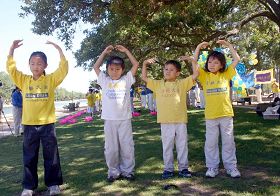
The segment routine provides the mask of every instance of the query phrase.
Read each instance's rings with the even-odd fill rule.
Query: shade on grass
[[[226,176],[223,169],[217,178],[213,179],[206,179],[204,176],[205,171],[204,162],[204,152],[203,150],[205,134],[204,116],[202,110],[191,110],[188,112],[189,118],[188,128],[189,144],[189,158],[190,170],[195,173],[191,179],[181,179],[176,177],[170,180],[161,180],[161,174],[163,169],[162,152],[160,136],[160,126],[156,122],[156,116],[151,116],[148,111],[142,111],[141,115],[133,119],[133,127],[135,146],[136,168],[136,181],[129,183],[123,180],[110,184],[106,182],[107,169],[103,152],[104,148],[103,123],[96,115],[92,122],[84,122],[85,115],[78,117],[76,124],[61,125],[57,124],[57,133],[63,173],[65,183],[62,187],[64,195],[157,195],[191,195],[195,194],[208,195],[216,195],[220,194],[231,195],[276,195],[280,194],[280,179],[279,175],[280,171],[280,120],[264,120],[257,116],[254,111],[246,109],[240,108],[235,110],[236,115],[234,119],[235,131],[235,139],[237,151],[238,164],[243,177],[239,179],[232,179]],[[16,195],[21,192],[22,166],[22,138],[11,137],[13,136],[0,139],[0,195]],[[46,190],[43,180],[42,156],[40,154],[39,163],[39,186],[38,190],[42,192]],[[162,187],[167,184],[174,184],[178,187],[166,191]]]

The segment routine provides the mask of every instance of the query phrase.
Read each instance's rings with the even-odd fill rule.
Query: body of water
[[[66,105],[67,105],[73,101],[56,101],[55,104],[55,109],[58,110],[63,110],[63,106]],[[10,104],[9,106],[5,106],[3,107],[3,111],[5,114],[6,115],[12,115],[12,107]],[[80,107],[85,106],[87,106],[87,100],[85,99],[81,99],[79,100],[73,100],[74,103],[80,102]]]

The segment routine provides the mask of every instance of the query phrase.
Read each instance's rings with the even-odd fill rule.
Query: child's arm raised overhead
[[[238,54],[231,44],[228,42],[224,40],[218,40],[217,43],[225,46],[229,48],[231,52],[233,59],[232,64],[232,66],[234,69],[240,60],[240,58]]]
[[[191,63],[192,65],[192,70],[193,74],[192,75],[192,79],[195,81],[199,75],[198,66],[197,60],[195,60],[195,58],[191,56],[189,56],[185,55],[187,56],[181,56],[177,59],[180,61],[185,61],[186,64]]]
[[[58,50],[60,57],[60,59],[65,58],[64,54],[60,46],[53,42],[49,41],[47,41],[46,44],[48,44],[52,45]]]
[[[128,49],[121,45],[116,45],[115,48],[117,50],[124,53],[128,56],[129,59],[132,64],[132,66],[131,70],[130,70],[133,76],[135,76],[136,73],[139,65],[139,63],[131,53]]]
[[[147,74],[147,66],[156,62],[157,61],[153,58],[149,59],[148,59],[143,62],[142,70],[142,74],[141,77],[143,81],[147,82],[148,79]]]
[[[24,40],[14,40],[10,48],[9,52],[9,56],[13,57],[14,51],[15,49],[23,45],[23,43],[20,43]]]
[[[198,45],[195,50],[194,55],[194,60],[197,61],[198,61],[199,53],[200,53],[200,49],[207,47],[209,44],[208,42],[203,42],[199,44]]]
[[[98,59],[95,63],[93,67],[93,68],[97,75],[98,76],[101,71],[100,68],[101,64],[102,66],[103,61],[107,54],[110,54],[111,52],[114,48],[112,45],[108,45],[110,46],[107,46],[101,54]]]
[[[192,79],[195,81],[199,75],[199,69],[198,71],[199,66],[198,65],[197,60],[196,60],[193,58],[191,58],[192,68],[193,74],[192,75]]]

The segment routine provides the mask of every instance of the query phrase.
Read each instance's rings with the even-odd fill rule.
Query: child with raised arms
[[[102,110],[101,117],[104,121],[105,147],[105,157],[108,168],[108,173],[107,182],[113,182],[121,177],[130,180],[135,180],[134,173],[135,162],[134,151],[134,144],[132,132],[132,126],[131,121],[132,115],[130,99],[130,90],[131,86],[135,81],[134,75],[135,76],[139,63],[134,57],[128,49],[121,45],[116,45],[115,47],[109,44],[101,54],[93,67],[98,77],[97,83],[102,87]],[[125,64],[123,58],[116,56],[110,56],[106,63],[106,73],[102,72],[100,68],[106,56],[110,54],[114,50],[125,53],[129,59],[133,67],[125,75]]]
[[[157,111],[157,121],[161,126],[161,135],[163,152],[164,170],[162,176],[163,180],[174,176],[174,160],[173,156],[174,142],[176,145],[177,157],[179,173],[179,177],[191,177],[191,173],[188,169],[189,165],[188,163],[187,128],[187,114],[186,99],[187,93],[194,85],[198,74],[196,64],[193,65],[193,75],[190,76],[184,79],[178,79],[181,69],[181,65],[178,61],[172,60],[167,61],[164,65],[164,79],[158,80],[154,80],[147,77],[147,66],[156,62],[156,59],[152,58],[153,59],[148,59],[143,62],[142,73],[142,79],[147,83],[147,87],[153,91],[156,95]]]
[[[205,147],[204,147],[207,171],[205,176],[213,178],[218,175],[219,171],[218,169],[220,160],[219,155],[219,134],[221,134],[222,144],[222,158],[224,166],[228,175],[234,178],[240,177],[241,175],[237,167],[236,149],[234,140],[233,127],[233,118],[234,114],[230,98],[230,81],[236,74],[235,68],[238,63],[240,58],[236,51],[230,43],[224,40],[220,40],[216,42],[225,46],[230,49],[233,59],[232,63],[226,68],[226,60],[225,56],[222,52],[214,51],[208,55],[204,68],[199,68],[199,75],[198,79],[203,87],[205,102],[206,135]],[[197,47],[195,51],[194,58],[197,61],[199,55],[200,49],[209,45],[208,42],[202,42]]]
[[[60,57],[60,61],[58,69],[54,72],[46,75],[45,70],[48,64],[47,61],[47,56],[42,52],[38,51],[32,53],[29,59],[29,64],[32,75],[27,75],[17,70],[15,61],[13,58],[14,50],[18,48],[22,45],[22,40],[15,40],[11,45],[7,61],[7,70],[13,82],[22,90],[23,104],[23,109],[22,120],[24,136],[23,141],[23,161],[24,167],[23,182],[22,182],[24,190],[22,192],[21,196],[31,196],[38,185],[38,180],[37,167],[40,142],[42,143],[44,163],[44,179],[50,195],[56,195],[60,193],[60,189],[59,187],[63,182],[55,128],[54,124],[56,121],[54,101],[55,101],[55,88],[61,83],[68,73],[68,63],[60,47],[54,43],[49,41],[46,43],[53,46],[58,50]]]

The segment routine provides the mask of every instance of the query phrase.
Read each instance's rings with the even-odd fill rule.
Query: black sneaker
[[[110,176],[107,177],[107,182],[111,183],[114,182],[114,181],[119,179],[121,177],[119,176],[116,177]]]
[[[180,170],[178,176],[184,178],[190,178],[192,176],[191,172],[187,169],[183,169],[181,172]]]
[[[134,174],[129,174],[125,176],[122,176],[123,178],[129,181],[134,181],[135,179],[135,178]]]
[[[171,178],[174,176],[174,172],[166,171],[164,171],[162,175],[162,179],[166,179]]]

